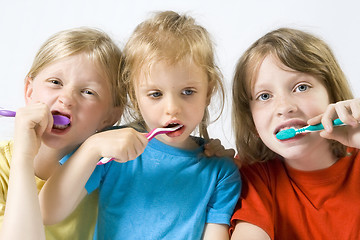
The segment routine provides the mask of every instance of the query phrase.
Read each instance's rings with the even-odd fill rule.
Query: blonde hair
[[[193,18],[170,11],[156,13],[154,17],[147,20],[138,25],[124,48],[125,62],[125,77],[129,92],[129,97],[135,115],[132,116],[136,121],[143,122],[137,103],[135,93],[134,87],[136,83],[136,79],[142,71],[146,72],[145,67],[148,71],[153,63],[164,61],[168,64],[175,64],[185,60],[189,59],[202,68],[207,75],[209,82],[210,90],[208,94],[209,99],[216,91],[220,90],[221,100],[221,112],[224,104],[224,92],[221,73],[215,63],[214,56],[213,44],[206,29],[201,26],[196,24]],[[206,137],[207,133],[206,129],[209,121],[208,109],[206,109],[203,119],[199,127],[200,135]]]
[[[233,108],[232,121],[234,126],[235,132],[236,145],[240,160],[249,163],[273,159],[277,154],[268,148],[262,141],[258,135],[255,127],[250,108],[251,94],[251,90],[256,79],[260,67],[265,57],[269,55],[276,57],[283,64],[291,69],[311,75],[322,81],[327,90],[331,103],[353,98],[353,96],[345,76],[335,58],[331,50],[325,42],[318,38],[308,33],[298,30],[286,28],[280,28],[265,35],[252,44],[241,57],[237,64],[233,81]],[[340,157],[345,155],[346,148],[341,144],[331,140],[332,150],[335,156]]]
[[[82,53],[86,53],[87,55],[100,69],[109,83],[111,88],[113,103],[114,106],[124,108],[126,101],[126,91],[120,77],[123,70],[123,56],[121,51],[106,33],[96,29],[85,27],[75,28],[62,31],[59,32],[50,37],[40,48],[35,57],[31,68],[27,75],[27,77],[34,79],[38,74],[42,70],[54,62],[66,57]]]

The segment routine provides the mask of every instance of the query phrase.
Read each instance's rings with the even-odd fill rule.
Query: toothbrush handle
[[[97,165],[102,165],[115,159],[113,158],[107,157],[103,157],[105,158],[101,158],[98,162]]]
[[[54,124],[59,125],[66,125],[70,123],[70,119],[64,116],[60,115],[53,115],[54,120]],[[0,116],[9,117],[15,117],[17,112],[9,110],[4,110],[0,109]]]
[[[16,113],[15,111],[5,110],[0,109],[0,115],[6,117],[15,117]]]
[[[319,131],[324,129],[324,127],[320,122],[319,124],[307,126],[309,127],[305,130],[312,131]],[[333,121],[333,126],[339,126],[346,125],[338,118],[334,120]]]
[[[334,120],[333,121],[333,126],[340,126],[345,125],[339,118]]]

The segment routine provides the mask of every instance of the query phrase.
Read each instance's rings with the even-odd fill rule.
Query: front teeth
[[[62,130],[67,128],[69,126],[67,125],[53,125],[53,128]]]
[[[174,127],[180,124],[176,123],[171,123],[167,125],[166,128]]]
[[[297,126],[286,127],[279,129],[278,132],[289,129],[296,129],[301,128],[303,127],[299,125],[295,125]]]

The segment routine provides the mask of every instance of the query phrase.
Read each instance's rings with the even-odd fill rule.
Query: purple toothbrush
[[[54,121],[54,125],[66,125],[70,123],[70,119],[65,116],[59,115],[53,115]],[[6,110],[0,109],[0,116],[9,117],[15,117],[16,113],[15,111]]]
[[[145,135],[146,137],[149,141],[153,139],[156,136],[160,134],[164,134],[168,133],[173,132],[184,126],[182,125],[176,125],[176,126],[169,128],[155,128]],[[106,157],[104,158],[103,158],[96,164],[98,165],[102,165],[113,160],[114,160],[114,158],[110,158]]]

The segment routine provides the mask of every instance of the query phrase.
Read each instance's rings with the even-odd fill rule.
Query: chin
[[[57,149],[62,149],[68,147],[70,145],[72,145],[69,141],[63,138],[47,136],[46,138],[46,136],[42,138],[42,143],[48,147],[50,148]]]

